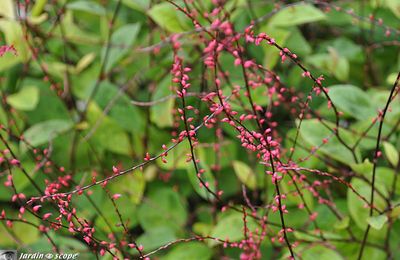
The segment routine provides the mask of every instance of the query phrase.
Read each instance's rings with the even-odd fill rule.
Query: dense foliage
[[[400,180],[399,176],[400,122],[399,84],[400,58],[400,2],[395,0],[324,1],[209,0],[2,0],[0,8],[0,89],[1,93],[0,182],[0,249],[13,248],[21,252],[79,253],[79,259],[355,259],[400,259]]]

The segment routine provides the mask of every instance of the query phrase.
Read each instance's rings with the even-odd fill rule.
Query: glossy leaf
[[[378,215],[380,216],[369,217],[367,221],[371,227],[378,230],[382,229],[383,225],[388,221],[388,217],[385,215]]]
[[[353,220],[359,228],[364,229],[366,228],[369,216],[369,208],[365,207],[365,202],[360,198],[350,189],[348,189],[347,196],[348,207],[350,214]],[[365,182],[354,178],[351,182],[352,187],[362,196],[368,200],[369,200],[371,193],[371,186]],[[374,197],[375,195],[375,200],[374,204],[378,209],[383,210],[386,204],[383,198],[375,191]],[[377,189],[379,189],[385,197],[388,194],[385,188],[380,184],[376,184]]]
[[[220,218],[217,224],[211,232],[211,236],[217,238],[224,240],[228,240],[232,242],[238,241],[244,237],[243,229],[244,225],[243,220],[243,216],[239,213],[228,214]],[[249,219],[247,224],[251,231],[256,227],[255,220]],[[209,241],[209,245],[215,245],[218,243],[214,241]],[[228,227],[236,227],[234,228],[226,228]]]
[[[67,4],[67,8],[73,10],[77,10],[86,12],[98,15],[104,15],[106,14],[106,10],[100,5],[97,3],[93,1],[77,1]]]
[[[7,99],[7,103],[16,109],[21,110],[31,110],[35,109],[39,101],[39,89],[34,86],[28,86],[26,87],[25,87],[17,93],[8,96]]]
[[[173,229],[166,227],[159,226],[161,227],[155,227],[146,232],[142,235],[138,237],[137,242],[138,243],[148,250],[152,250],[157,248],[168,243],[176,240],[177,238],[175,234]]]
[[[184,19],[188,19],[186,17],[184,18],[179,14],[175,11],[175,7],[169,3],[166,2],[155,5],[153,5],[151,9],[148,11],[148,15],[161,27],[171,32],[181,32],[185,30],[186,29],[186,25],[184,23]]]
[[[150,231],[157,227],[169,227],[173,230],[179,230],[186,222],[187,217],[186,206],[184,202],[177,192],[175,192],[170,189],[166,188],[161,189],[152,191],[144,201],[138,208],[138,216],[139,222],[144,230]]]
[[[160,259],[164,260],[183,259],[190,259],[207,260],[211,259],[212,255],[212,253],[211,249],[206,246],[205,244],[198,242],[190,242],[188,243],[180,244],[175,247],[165,256]]]
[[[302,257],[305,259],[312,259],[331,260],[340,260],[345,259],[345,258],[341,256],[338,252],[330,248],[322,246],[323,245],[316,245],[309,248],[308,248],[302,252]]]
[[[35,146],[41,145],[49,142],[59,135],[71,129],[73,125],[71,121],[67,120],[49,120],[35,125],[31,127],[24,132],[24,138],[28,141],[30,145]]]
[[[246,185],[248,187],[252,189],[255,189],[257,184],[256,176],[255,175],[250,167],[246,164],[240,161],[233,161],[233,167],[236,174],[240,181]]]
[[[357,119],[362,120],[370,119],[376,116],[376,112],[373,108],[368,95],[359,88],[355,86],[351,85],[337,85],[329,87],[329,95],[331,98],[333,103],[337,106],[339,110]]]
[[[209,200],[213,200],[214,196],[205,188],[199,179],[195,170],[194,165],[191,163],[187,165],[187,175],[191,184],[192,184],[193,188],[196,192],[199,195],[204,199]],[[215,183],[215,179],[212,173],[209,168],[205,165],[201,164],[197,164],[199,165],[199,169],[203,169],[206,171],[205,172],[201,174],[200,179],[206,184],[208,184],[208,188],[215,193],[216,191]]]
[[[102,53],[102,61],[105,62],[105,71],[109,71],[122,57],[128,53],[131,46],[132,46],[136,39],[140,29],[140,24],[129,24],[125,25],[117,30],[112,34],[110,46],[104,46]],[[105,57],[107,53],[107,58]],[[108,48],[108,53],[107,51]]]
[[[319,21],[325,19],[325,15],[320,10],[309,4],[299,4],[289,7],[287,7],[281,10],[275,15],[271,19],[270,23],[276,26],[293,26],[302,24],[307,23]]]
[[[383,145],[384,151],[386,156],[388,160],[392,165],[392,166],[396,167],[398,165],[399,161],[399,152],[392,144],[388,142],[384,142]]]
[[[355,162],[355,158],[351,151],[346,148],[337,138],[330,130],[323,125],[316,119],[312,119],[308,120],[303,120],[300,130],[300,134],[305,141],[314,147],[319,147],[318,151],[345,164],[350,164]],[[341,138],[350,145],[355,142],[355,138],[346,129],[341,129],[340,132]],[[356,158],[359,157],[359,153],[357,149],[355,149],[355,154]],[[325,139],[329,141],[325,145],[323,141]],[[327,124],[333,127],[333,124]]]

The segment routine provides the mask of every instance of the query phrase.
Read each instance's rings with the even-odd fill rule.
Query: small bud
[[[114,174],[117,174],[119,171],[117,167],[115,166],[113,166],[112,169]]]
[[[119,194],[114,194],[112,197],[114,200],[118,199],[123,195]]]
[[[10,161],[11,165],[18,166],[20,164],[19,160],[15,159],[13,159]]]
[[[45,220],[49,218],[52,214],[53,213],[47,213],[43,215],[43,220]]]

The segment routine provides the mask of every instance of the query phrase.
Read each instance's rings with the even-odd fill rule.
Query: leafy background
[[[112,167],[127,169],[142,162],[147,153],[154,155],[160,153],[162,144],[171,144],[171,134],[183,130],[175,110],[182,105],[172,92],[170,71],[174,52],[166,39],[174,33],[181,33],[184,61],[193,68],[191,93],[187,102],[200,110],[196,126],[209,111],[195,93],[212,91],[212,85],[204,82],[201,45],[189,19],[169,2],[146,0],[98,1],[36,0],[27,5],[24,1],[2,0],[0,14],[1,45],[13,45],[19,54],[5,53],[0,59],[0,78],[2,101],[0,120],[3,126],[1,150],[11,149],[31,179],[41,189],[45,188],[46,180],[55,180],[66,172],[71,173],[76,186],[90,183],[93,176],[102,179],[112,174]],[[378,110],[383,109],[400,67],[399,34],[400,3],[396,0],[334,1],[330,4],[343,8],[338,11],[330,6],[311,1],[229,1],[224,4],[237,31],[242,31],[256,18],[262,19],[253,29],[257,32],[266,32],[280,45],[289,48],[314,75],[324,75],[330,98],[341,112],[340,123],[341,138],[354,150],[347,150],[330,129],[335,126],[335,119],[323,96],[314,96],[310,106],[310,117],[300,121],[284,108],[273,110],[283,150],[289,151],[298,132],[298,147],[293,158],[299,167],[327,172],[348,183],[363,197],[370,198],[373,156],[379,124],[370,125]],[[131,236],[147,253],[173,241],[198,236],[211,237],[236,241],[244,240],[243,213],[232,210],[220,211],[223,205],[246,205],[242,187],[258,207],[257,214],[264,214],[263,208],[275,196],[273,182],[265,180],[264,167],[258,163],[256,156],[243,149],[233,130],[221,125],[223,136],[220,153],[216,154],[212,146],[219,141],[214,129],[201,128],[198,133],[200,144],[196,148],[207,181],[224,191],[221,203],[213,200],[205,189],[201,189],[192,164],[185,161],[190,148],[186,141],[170,151],[165,164],[158,160],[108,183],[107,191],[98,185],[84,192],[89,195],[74,197],[73,203],[81,217],[92,222],[100,239],[107,240],[110,232],[121,238],[126,235],[109,194],[119,193],[123,196],[115,202]],[[373,259],[400,259],[399,207],[387,210],[387,204],[398,205],[400,196],[399,161],[400,140],[399,136],[400,108],[398,97],[392,103],[383,125],[382,157],[378,164],[376,178],[376,208],[387,213],[369,217],[369,209],[351,188],[329,177],[306,172],[309,183],[329,181],[328,187],[316,186],[318,197],[305,185],[301,190],[310,212],[319,214],[313,225],[308,211],[298,207],[302,202],[287,177],[279,183],[289,212],[285,223],[296,231],[289,234],[290,240],[299,242],[295,250],[301,259],[356,259],[367,223],[372,226],[364,256]],[[248,57],[279,75],[280,81],[291,88],[297,97],[306,98],[312,84],[292,62],[280,63],[279,50],[267,45],[255,46],[243,43]],[[194,239],[173,245],[150,256],[159,259],[240,259],[241,249],[223,246],[219,241]],[[30,252],[52,250],[52,246],[37,227],[16,221],[11,229],[2,221],[0,247]],[[63,252],[79,252],[82,259],[92,259],[97,253],[80,237],[61,229],[46,232]],[[12,167],[15,189],[28,197],[40,195],[20,167]],[[287,247],[267,238],[259,246],[264,259],[278,259],[288,257]],[[17,216],[19,205],[10,201],[15,191],[1,185],[0,202],[8,217]],[[234,67],[232,56],[221,54],[220,59],[222,69],[229,71],[232,84],[244,84],[238,67]],[[253,94],[256,104],[269,107],[271,102],[263,89],[256,89]],[[2,162],[0,180],[5,182],[11,169]],[[279,214],[268,211],[267,220],[279,224]],[[269,225],[266,232],[274,236],[282,227]],[[205,10],[213,10],[209,0],[196,3]],[[42,220],[25,213],[24,217],[37,226]],[[246,224],[254,231],[258,224],[251,217]],[[320,203],[321,198],[333,201],[333,206]],[[236,110],[244,114],[244,108],[233,102]],[[130,250],[130,258],[139,258],[135,251]],[[326,145],[321,145],[324,138],[330,139]],[[43,160],[47,161],[38,169],[37,165]],[[173,1],[181,7],[184,1]],[[18,8],[18,4],[26,6],[27,10]],[[112,259],[111,254],[101,258]],[[50,206],[48,212],[56,212]]]

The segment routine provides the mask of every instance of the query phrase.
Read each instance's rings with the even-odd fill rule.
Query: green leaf
[[[388,217],[385,215],[379,215],[377,216],[369,217],[367,221],[371,227],[378,230],[382,229],[383,225],[388,221]]]
[[[7,99],[7,103],[16,109],[21,110],[31,110],[35,109],[39,101],[39,90],[37,87],[33,86],[26,86],[17,93],[8,96]]]
[[[244,226],[243,219],[243,215],[239,213],[231,213],[223,216],[218,220],[217,224],[213,229],[211,233],[212,237],[230,241],[231,242],[238,241],[244,238],[244,234],[243,232]],[[247,226],[250,230],[254,230],[257,226],[256,222],[252,218],[248,218]],[[213,246],[218,243],[213,240],[208,243]]]
[[[4,225],[0,225],[0,233],[3,234],[0,238],[0,243],[3,248],[17,248],[18,244],[23,243],[25,247],[30,247],[31,244],[37,241],[42,237],[42,233],[37,229],[39,228],[35,227],[40,225],[40,219],[39,219],[31,214],[26,214],[22,217],[27,221],[37,226],[31,225],[22,221],[14,221],[11,229]],[[4,204],[5,206],[1,207],[7,212],[7,217],[13,219],[18,219],[17,214],[14,210],[14,212]],[[11,238],[11,233],[13,238],[19,238],[16,240]]]
[[[187,243],[183,243],[176,245],[166,256],[159,258],[162,260],[188,259],[205,260],[211,259],[212,255],[212,250],[208,248],[205,244],[198,242],[191,242]]]
[[[107,199],[102,187],[97,185],[91,188],[92,193],[87,196],[79,196],[73,200],[76,204],[77,210],[81,216],[87,218],[91,218],[98,217],[98,212],[93,208],[93,204],[97,205],[97,207],[103,205],[104,201]],[[85,180],[83,179],[89,178],[90,174],[87,172],[80,172],[74,176],[75,181],[79,180],[80,181]],[[114,207],[111,206],[107,209],[112,209],[114,214],[116,214]],[[105,210],[101,208],[100,210]]]
[[[395,187],[396,187],[394,191],[396,195],[400,194],[400,178],[396,178],[397,172],[393,169],[386,167],[377,167],[376,171],[376,175],[375,177],[376,181],[382,184],[386,187],[387,190],[391,190],[393,187],[395,180],[396,182]]]
[[[75,20],[73,15],[73,11],[71,10],[66,9],[66,11],[61,22],[61,23],[64,27],[65,28],[69,28],[63,33],[65,33],[64,38],[65,36],[68,40],[68,41],[80,44],[83,42],[93,48],[94,43],[95,44],[99,44],[101,41],[100,35],[97,33],[91,32],[83,29],[75,23]],[[60,27],[61,26],[57,26],[54,32],[56,37],[57,36],[61,37],[62,33]]]
[[[113,181],[110,185],[110,190],[114,193],[119,193],[129,198],[131,202],[135,204],[139,204],[142,198],[145,189],[146,183],[145,178],[142,171],[137,170],[132,172],[125,176]]]
[[[113,228],[117,223],[121,223],[119,217],[111,201],[107,199],[101,205],[102,216],[97,215],[96,220],[96,227],[100,228],[105,231],[110,231],[110,227],[107,225],[110,224]],[[132,228],[138,224],[137,215],[137,206],[133,205],[131,200],[128,196],[123,196],[116,201],[115,202],[124,222],[128,228]]]
[[[158,166],[162,169],[166,170],[179,169],[187,169],[188,165],[186,161],[185,155],[187,154],[187,147],[186,147],[182,144],[183,145],[179,145],[170,151],[168,152],[167,163],[163,163],[161,160],[157,160],[156,162]]]
[[[39,1],[35,1],[35,4],[32,9],[31,13],[33,17],[36,17],[40,15],[45,7],[46,3],[47,5],[47,0],[37,0]]]
[[[340,260],[344,259],[338,252],[334,250],[327,247],[325,247],[321,245],[317,245],[309,247],[302,252],[302,259],[310,259],[329,260]]]
[[[359,146],[364,151],[371,151],[375,149],[376,145],[376,136],[378,135],[379,128],[379,124],[376,123],[371,127],[372,120],[362,120],[364,121],[351,122],[349,129],[355,133],[357,139],[361,138]],[[390,117],[391,113],[388,113],[382,128],[382,135],[384,136],[389,135],[390,131],[392,128],[392,122],[398,118],[394,117]],[[362,137],[362,133],[367,131],[369,138],[365,138]],[[375,103],[376,111],[379,111]],[[369,95],[373,95],[372,93],[368,93]],[[373,98],[370,102],[374,102]],[[390,122],[390,119],[394,120]],[[371,137],[375,137],[375,138],[370,138]],[[378,108],[381,109],[382,107]]]
[[[151,0],[122,0],[122,3],[128,7],[134,9],[134,10],[143,11],[143,12],[147,9],[148,9]]]
[[[194,223],[192,227],[193,232],[197,234],[202,236],[206,236],[210,234],[212,230],[213,226],[213,225],[200,222],[196,222],[198,223]],[[8,200],[8,197],[7,198]]]
[[[27,122],[32,125],[46,121],[54,119],[58,119],[65,120],[69,118],[69,112],[67,108],[60,98],[53,92],[55,91],[50,90],[47,84],[41,81],[31,81],[26,79],[26,83],[29,87],[30,84],[37,86],[40,90],[40,99],[35,109],[31,111],[26,111],[27,117]]]
[[[117,127],[133,133],[142,134],[144,131],[144,118],[140,110],[136,107],[131,104],[130,99],[127,94],[120,90],[114,85],[107,81],[103,81],[100,85],[94,99],[99,106],[103,111],[112,104],[111,108],[108,114],[110,118],[114,120]]]
[[[77,1],[67,4],[67,8],[73,10],[75,10],[87,12],[93,14],[99,15],[101,16],[106,14],[106,11],[103,6],[102,6],[95,2],[86,0],[84,1]]]
[[[371,102],[376,111],[382,110],[385,106],[390,93],[388,90],[377,90],[373,88],[370,88],[367,93],[371,100]],[[399,116],[400,118],[400,106],[393,103],[392,103],[389,110],[388,111],[385,118],[384,125],[391,125],[393,126],[396,121],[397,123]],[[389,134],[390,130],[383,127],[382,132],[383,130],[382,134]],[[375,134],[379,133],[378,132],[378,125],[380,124],[375,124]],[[387,83],[391,86],[394,84],[395,80],[394,80],[389,83]],[[370,136],[374,132],[369,132]],[[387,128],[391,128],[392,127],[387,127]],[[376,117],[377,113],[375,113]]]
[[[342,230],[340,229],[345,229],[349,226],[350,220],[349,216],[345,216],[342,220],[339,221],[334,224],[334,228],[337,229]]]
[[[23,160],[20,164],[24,166],[24,170],[28,173],[27,177],[22,170],[23,169],[17,168],[13,169],[12,172],[13,179],[13,183],[16,189],[17,190],[23,192],[25,188],[26,189],[33,190],[36,192],[36,190],[32,189],[31,183],[29,179],[30,176],[30,178],[34,178],[35,174],[35,163],[31,161],[25,160]],[[12,195],[9,190],[9,189],[2,188],[1,190],[0,188],[0,200],[5,201],[9,201],[12,196]]]
[[[240,181],[245,184],[245,185],[251,189],[255,189],[257,185],[257,182],[256,177],[252,169],[246,164],[240,161],[233,161],[232,163],[235,172]]]
[[[28,21],[33,25],[39,25],[45,22],[48,18],[48,14],[46,13],[42,13],[38,16],[34,17],[35,16],[29,17],[28,16]]]
[[[268,24],[267,26],[263,27],[260,31],[268,32],[268,35],[272,38],[274,38],[277,43],[281,45],[285,45],[287,40],[291,34],[291,30],[288,28],[281,28]],[[271,69],[275,66],[278,61],[280,56],[279,54],[280,50],[272,46],[264,44],[263,43],[262,47],[264,51],[264,64],[267,68]]]
[[[394,72],[394,73],[389,74],[386,79],[386,83],[390,85],[391,85],[396,81],[397,75],[399,73]]]
[[[386,167],[377,167],[376,170],[375,178],[375,182],[380,184],[384,186],[387,190],[391,190],[393,186],[393,182],[396,181],[396,189],[394,190],[395,194],[400,194],[400,179],[395,177],[396,174],[394,170],[390,168]],[[365,176],[366,177],[370,180],[372,179],[373,165],[367,158],[363,163],[356,164],[352,164],[350,165],[353,170],[354,171]]]
[[[399,162],[399,153],[396,149],[392,144],[388,142],[384,142],[383,145],[384,151],[386,156],[388,160],[392,165],[392,166],[397,167],[397,166]]]
[[[347,59],[351,61],[355,61],[362,62],[364,58],[363,57],[363,51],[361,47],[349,39],[344,37],[341,37],[337,38],[331,42],[329,42],[329,46],[327,49],[331,48],[333,47],[338,54],[338,55]]]
[[[325,19],[325,14],[310,4],[300,4],[284,8],[276,14],[271,18],[270,23],[275,26],[292,26],[299,25],[307,23],[319,21]]]
[[[86,245],[80,241],[74,238],[61,236],[53,230],[47,232],[47,234],[57,245],[58,249],[62,252],[78,251],[83,253],[78,254],[80,258],[84,258],[86,254],[83,252],[87,250]],[[40,236],[40,239],[34,243],[29,245],[29,250],[33,250],[30,252],[49,251],[49,253],[52,249],[52,244],[48,242],[48,236]],[[21,252],[25,252],[26,248],[21,247]],[[27,253],[30,251],[26,252]]]
[[[364,162],[356,164],[352,164],[350,165],[353,171],[357,172],[358,173],[363,175],[368,176],[369,179],[372,174],[373,166],[373,164],[368,160],[370,159],[365,159]]]
[[[165,2],[153,6],[148,12],[148,15],[161,27],[171,32],[172,32],[176,33],[185,31],[187,28],[183,21],[184,17],[178,12],[177,12],[175,7],[172,4]]]
[[[227,142],[222,145],[221,146],[219,151],[221,155],[221,157],[220,158],[216,158],[214,147],[197,147],[196,151],[198,155],[197,157],[201,160],[200,161],[207,165],[213,165],[217,164],[221,166],[219,167],[226,168],[230,168],[232,163],[232,160],[236,158],[238,150],[237,144],[233,142]],[[259,104],[258,101],[257,104]]]
[[[134,43],[140,30],[140,24],[136,23],[134,24],[128,24],[121,27],[116,31],[112,34],[111,41],[111,45],[108,51],[107,61],[105,65],[105,71],[109,71],[119,60],[129,52],[130,52],[130,48]],[[104,62],[107,46],[104,46],[102,53],[102,61]]]
[[[155,105],[151,106],[150,111],[150,115],[151,121],[155,123],[158,127],[162,128],[167,127],[171,127],[173,123],[173,117],[172,110],[174,106],[175,100],[174,98],[169,98],[162,102]],[[171,95],[171,91],[169,87],[170,86],[171,78],[170,76],[167,76],[159,83],[152,97],[152,101],[156,101]]]
[[[147,231],[136,240],[138,244],[143,246],[146,251],[149,250],[153,250],[168,243],[176,240],[177,238],[175,234],[173,229],[163,226],[165,227],[161,226],[159,227],[155,227]]]
[[[368,245],[365,249],[364,253],[365,259],[363,256],[363,259],[383,260],[387,260],[387,252],[381,249],[373,247],[368,247]],[[358,258],[358,251],[357,254],[351,259],[356,259],[357,256]],[[396,243],[395,241],[394,243]]]
[[[347,165],[355,163],[355,160],[352,153],[347,149],[343,145],[332,132],[316,119],[311,119],[309,120],[303,120],[300,129],[300,134],[303,139],[314,147],[319,147],[317,153],[322,153],[329,157],[333,158]],[[344,129],[340,129],[340,135],[344,142],[346,142],[349,146],[353,145],[356,139],[350,132]],[[359,158],[361,153],[356,148],[355,153],[356,157]],[[325,123],[333,129],[334,124],[326,122]],[[323,144],[323,139],[328,138],[328,143]]]
[[[315,241],[319,241],[319,237],[314,234],[304,233],[305,232],[294,231],[293,233],[296,239],[300,240]],[[324,230],[324,237],[327,239],[332,239],[334,240],[341,239],[345,238],[343,236],[339,235],[337,231],[335,232],[331,232]]]
[[[301,190],[302,197],[298,194],[293,192],[293,190],[296,190],[291,183],[291,179],[287,178],[283,178],[280,182],[281,189],[283,193],[287,194],[285,199],[287,207],[293,206],[297,207],[300,204],[306,204],[310,210],[313,210],[314,206],[314,198],[312,194],[309,190]]]
[[[348,61],[346,58],[338,56],[337,55],[336,57],[337,53],[335,53],[335,58],[332,58],[333,55],[331,53],[332,68],[333,74],[337,79],[341,81],[345,81],[348,79],[350,66]]]
[[[37,146],[49,142],[56,137],[61,134],[71,129],[73,125],[72,121],[66,120],[49,120],[35,125],[26,130],[23,135],[24,135],[25,140],[33,146]]]
[[[19,21],[11,20],[13,19],[8,20],[0,19],[0,30],[4,32],[6,43],[9,45],[14,45],[15,49],[17,50],[18,56],[13,55],[13,60],[27,62],[31,56],[31,52],[25,38],[24,32]],[[0,67],[8,67],[6,63]]]
[[[85,55],[80,59],[75,68],[74,72],[78,74],[84,70],[86,68],[92,63],[96,56],[97,55],[93,52],[92,52]]]
[[[204,187],[200,187],[201,183],[198,177],[193,164],[192,162],[191,162],[187,164],[187,174],[190,181],[194,189],[203,199],[210,200],[214,199],[213,195]],[[209,183],[209,189],[215,193],[216,191],[215,182],[216,184],[215,179],[212,173],[206,164],[198,163],[199,169],[204,169],[205,171],[201,176],[201,180],[205,183]]]
[[[396,207],[392,209],[389,214],[390,214],[390,217],[395,219],[399,217],[400,215],[400,207]],[[400,202],[400,201],[396,201],[391,203],[393,204],[391,205],[398,205]]]
[[[261,106],[266,106],[268,103],[269,105],[270,100],[267,93],[269,89],[261,87],[256,87],[258,88],[252,89],[251,93],[254,104],[255,103]],[[243,109],[243,107],[241,107],[237,109]],[[250,104],[249,107],[250,109]],[[244,90],[243,92],[245,92]]]
[[[389,8],[390,8],[393,13],[399,18],[400,18],[400,2],[397,0],[386,0],[382,2]],[[381,2],[376,1],[379,3]]]
[[[369,208],[365,207],[366,202],[359,197],[349,188],[347,192],[347,197],[348,209],[352,218],[358,227],[362,229],[366,228],[369,215]],[[363,180],[353,178],[351,182],[352,187],[362,196],[368,201],[371,195],[371,186]],[[386,205],[385,201],[375,190],[375,196],[374,205],[380,210],[384,210]],[[385,197],[389,195],[385,187],[381,183],[376,183],[375,186]]]
[[[305,39],[302,33],[299,29],[295,28],[294,28],[286,43],[286,47],[292,51],[290,52],[296,53],[299,57],[308,55],[312,52],[312,48],[308,41]]]
[[[103,115],[103,113],[97,105],[93,101],[88,108],[87,119],[90,125],[86,133],[87,135],[93,127],[97,127],[95,131],[89,140],[95,143],[100,149],[100,147],[112,152],[119,154],[126,155],[131,155],[132,150],[131,145],[128,134],[122,129],[121,124],[109,117]]]
[[[355,118],[360,120],[364,120],[369,119],[377,115],[370,101],[370,97],[358,87],[351,85],[334,85],[329,88],[329,93],[328,93],[332,100],[333,104],[337,106],[339,110]]]
[[[2,8],[0,10],[0,17],[5,17],[3,18],[11,19],[11,20],[15,18],[14,1],[12,0],[2,0],[1,5]]]
[[[12,67],[20,62],[20,59],[14,55],[14,54],[10,52],[6,52],[0,59],[0,72],[8,70],[10,72]]]
[[[157,227],[169,227],[173,230],[180,230],[181,226],[182,228],[186,222],[187,216],[186,206],[184,202],[178,193],[168,188],[160,188],[162,189],[153,190],[139,207],[138,212],[138,216],[139,222],[144,230],[149,231]]]
[[[333,48],[329,48],[329,53],[322,53],[316,54],[306,58],[306,62],[320,69],[329,74],[335,76],[339,80],[344,81],[348,79],[349,71],[350,70],[349,65],[350,67],[348,60],[344,57],[340,56],[338,52]]]

